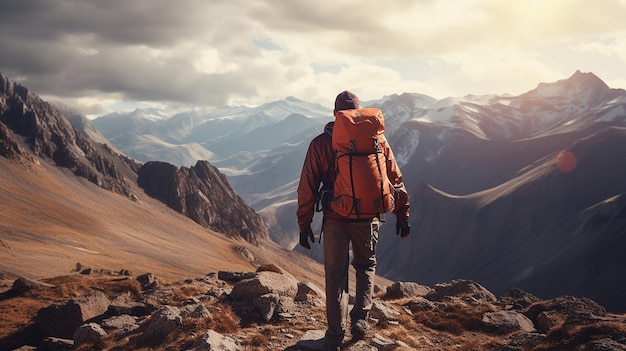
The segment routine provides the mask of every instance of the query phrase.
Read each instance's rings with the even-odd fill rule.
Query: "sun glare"
[[[577,159],[575,155],[571,151],[567,150],[562,150],[557,156],[556,160],[556,164],[559,170],[565,173],[571,172],[576,168],[577,164]]]

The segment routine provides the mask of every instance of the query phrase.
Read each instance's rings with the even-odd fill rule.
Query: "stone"
[[[178,308],[171,306],[164,306],[153,314],[148,322],[146,329],[146,334],[160,338],[164,337],[172,333],[182,327],[183,323],[183,319]]]
[[[539,330],[543,332],[547,332],[553,328],[560,325],[564,322],[565,318],[559,313],[555,311],[542,311],[537,317],[537,325]]]
[[[278,305],[280,297],[278,294],[269,293],[258,297],[254,300],[254,304],[259,310],[263,319],[268,323],[273,317]]]
[[[264,272],[260,272],[253,278],[242,280],[233,287],[230,297],[234,299],[252,300],[265,294],[272,293],[293,298],[295,298],[298,288],[297,281],[289,275],[265,271]]]
[[[396,282],[390,286],[386,290],[385,299],[399,299],[409,297],[415,297],[424,296],[432,290],[430,287],[426,286],[413,282]]]
[[[68,339],[64,338],[50,337],[46,337],[40,344],[37,348],[38,351],[72,351],[74,348],[74,344],[73,340]]]
[[[54,287],[54,285],[49,284],[32,280],[26,278],[20,277],[14,281],[11,290],[16,293],[20,294],[32,290],[38,290],[50,287]]]
[[[38,311],[36,321],[45,335],[58,337],[67,339],[72,338],[75,330],[84,323],[93,318],[102,315],[107,311],[110,304],[108,297],[101,292],[97,293],[61,303],[56,303],[49,306]]]
[[[212,330],[208,330],[208,331],[197,339],[193,346],[189,351],[237,351],[241,350],[234,340],[228,337],[222,335]]]
[[[89,323],[81,326],[76,329],[73,336],[74,344],[75,347],[85,344],[92,344],[97,345],[103,341],[107,334],[104,330],[99,324],[95,323]]]
[[[223,271],[219,271],[218,274],[218,279],[219,279],[226,282],[232,283],[236,283],[245,279],[250,279],[255,277],[257,273],[251,272],[241,272]]]
[[[102,321],[101,326],[105,329],[116,330],[123,334],[133,331],[139,327],[138,318],[133,316],[128,315],[124,315],[114,316],[106,319]]]
[[[301,347],[305,350],[326,350],[325,343],[325,330],[309,330],[305,332],[305,333],[296,344],[297,347]]]
[[[521,289],[517,288],[511,288],[509,292],[501,297],[498,301],[500,305],[505,306],[511,306],[512,309],[519,310],[523,310],[531,305],[536,302],[541,301],[541,299]]]
[[[309,296],[316,297],[325,299],[325,291],[321,288],[315,284],[311,282],[299,282],[297,286],[298,288],[296,295],[294,299],[296,301],[304,301],[309,300]]]
[[[433,302],[428,300],[423,297],[417,297],[407,302],[404,306],[412,313],[427,311],[430,311],[436,308],[436,303]]]
[[[437,284],[431,287],[433,290],[424,296],[427,300],[438,302],[452,301],[456,300],[465,302],[474,305],[490,304],[497,301],[495,295],[479,284],[473,281],[458,279],[450,282]]]
[[[386,322],[392,320],[396,320],[400,315],[400,313],[392,308],[382,301],[374,300],[372,307],[369,314],[371,318],[378,319],[380,324],[380,322]]]
[[[483,314],[482,322],[500,329],[504,329],[514,331],[533,332],[535,328],[531,320],[519,312],[506,310],[502,311],[490,312]]]
[[[145,274],[138,276],[136,279],[140,284],[143,290],[147,290],[158,286],[158,279],[151,273],[145,273]]]
[[[344,349],[347,351],[377,351],[378,349],[374,346],[370,345],[366,342],[362,340],[360,340]]]
[[[397,344],[393,341],[385,338],[378,334],[374,334],[370,342],[371,345],[375,347],[378,351],[389,351],[393,350],[397,348]]]

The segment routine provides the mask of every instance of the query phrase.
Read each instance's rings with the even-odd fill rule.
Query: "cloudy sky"
[[[49,100],[60,101],[91,117],[118,110],[152,106],[212,106],[243,104],[252,106],[290,96],[331,106],[337,93],[345,89],[352,90],[364,100],[377,99],[390,94],[406,92],[422,93],[438,99],[469,94],[521,94],[536,87],[539,82],[552,82],[569,77],[577,70],[594,73],[613,88],[626,88],[626,0],[386,0],[337,0],[330,2],[308,0],[0,0],[0,72]]]

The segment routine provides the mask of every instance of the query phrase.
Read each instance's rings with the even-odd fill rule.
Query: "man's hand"
[[[403,241],[410,233],[410,224],[408,220],[409,219],[403,220],[396,219],[396,235],[399,235]]]
[[[312,231],[309,227],[309,229],[302,232],[300,232],[300,245],[307,249],[311,249],[310,243],[309,243],[308,239],[312,240],[311,241],[311,242],[315,242],[314,236]]]

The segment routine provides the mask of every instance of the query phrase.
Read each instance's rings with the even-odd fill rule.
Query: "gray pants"
[[[376,246],[378,242],[378,234],[380,222],[376,218],[369,222],[324,223],[323,229],[325,278],[326,290],[326,311],[328,327],[326,334],[326,341],[332,343],[341,343],[345,334],[345,323],[348,313],[348,274],[350,255],[350,244],[352,244],[352,264],[356,271],[356,297],[354,307],[350,313],[351,324],[355,324],[358,320],[366,320],[372,305],[373,286],[376,264]]]

